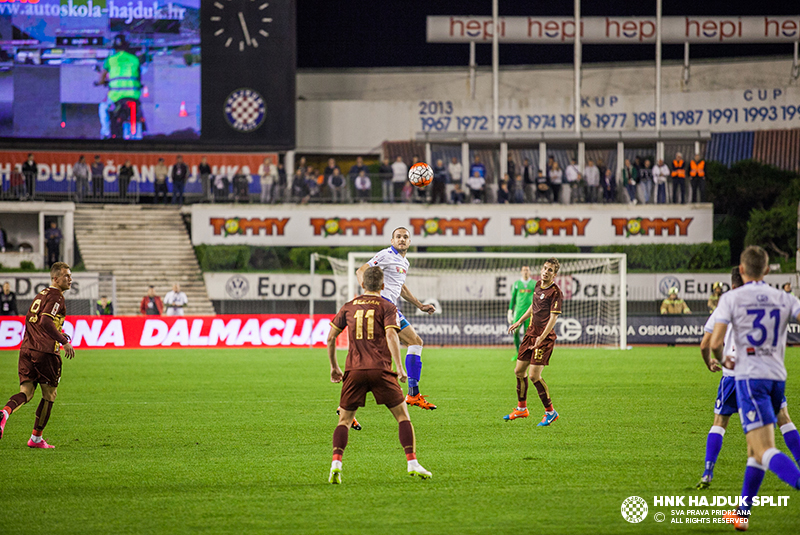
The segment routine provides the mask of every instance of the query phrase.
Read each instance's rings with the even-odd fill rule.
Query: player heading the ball
[[[420,465],[416,458],[414,429],[410,421],[407,406],[398,382],[405,382],[407,377],[401,360],[398,332],[400,328],[398,311],[394,304],[381,297],[380,292],[384,285],[383,271],[378,267],[370,267],[362,272],[361,283],[366,292],[343,305],[332,321],[327,346],[331,369],[331,382],[343,382],[340,399],[340,412],[339,421],[333,435],[333,455],[329,478],[331,484],[341,484],[342,457],[348,441],[348,432],[358,408],[365,406],[366,394],[371,391],[377,403],[386,405],[399,424],[399,440],[406,455],[408,475],[427,479],[433,475]],[[336,338],[347,326],[349,346],[344,375],[339,366],[336,357]],[[398,372],[392,371],[392,364]]]

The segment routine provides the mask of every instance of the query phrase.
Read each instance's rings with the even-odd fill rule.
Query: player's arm
[[[515,322],[510,325],[508,331],[509,334],[515,331],[532,315],[532,304],[521,317]]]
[[[337,383],[342,381],[343,375],[336,358],[336,337],[343,331],[331,323],[331,328],[327,340],[327,347],[331,370],[331,382]]]
[[[403,362],[401,358],[401,351],[398,331],[396,327],[392,326],[387,326],[386,331],[386,338],[394,366],[397,371],[399,382],[406,382],[407,378],[406,372],[403,366]]]
[[[362,287],[363,283],[363,279],[365,271],[370,267],[370,263],[364,263],[356,272],[357,280],[359,288],[360,287]]]
[[[701,355],[707,368],[712,372],[716,372],[721,370],[720,361],[711,356],[711,341],[712,333],[704,332],[704,335],[701,341],[700,348]]]
[[[432,315],[435,311],[435,306],[432,304],[424,304],[415,297],[407,287],[404,283],[401,290],[401,297],[407,301],[411,303],[419,309]]]
[[[734,369],[734,361],[729,357],[723,359],[723,350],[724,338],[727,331],[728,325],[727,323],[715,323],[713,333],[712,331],[710,342],[710,349],[715,359],[719,362],[723,362],[724,366],[730,369]]]
[[[508,322],[509,324],[513,323],[514,310],[517,298],[517,287],[516,282],[512,288],[511,297],[509,305],[509,308],[507,316]]]
[[[551,312],[550,317],[546,326],[542,333],[540,334],[535,343],[534,348],[538,347],[541,342],[551,333],[557,321],[560,312]]]

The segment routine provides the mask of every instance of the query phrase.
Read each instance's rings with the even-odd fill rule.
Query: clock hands
[[[250,36],[242,11],[238,12],[238,17],[240,21],[246,42],[248,46],[251,46],[251,40]]]

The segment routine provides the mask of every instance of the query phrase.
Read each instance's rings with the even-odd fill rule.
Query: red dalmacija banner
[[[314,315],[313,320],[307,315],[219,315],[199,317],[161,316],[69,316],[63,326],[63,331],[71,337],[73,348],[80,349],[194,348],[209,347],[309,347],[310,343],[317,347],[325,347],[333,315]],[[24,332],[24,317],[6,317],[0,320],[0,350],[11,350],[20,348]]]

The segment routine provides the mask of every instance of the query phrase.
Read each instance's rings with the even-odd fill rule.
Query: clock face
[[[259,44],[263,44],[269,36],[269,29],[274,20],[270,15],[270,3],[263,0],[214,0],[210,20],[214,26],[213,34],[227,48],[243,52],[249,48],[258,48]]]

